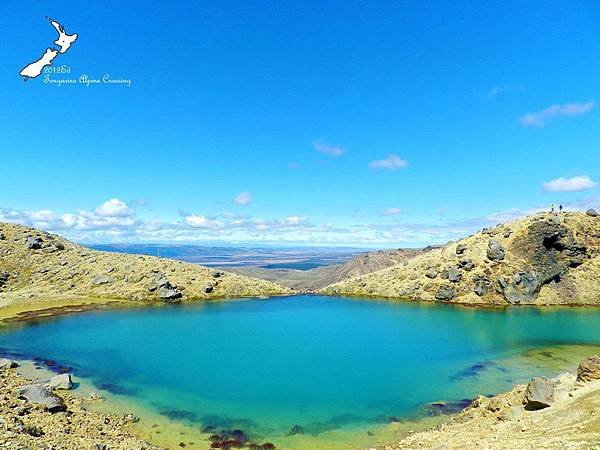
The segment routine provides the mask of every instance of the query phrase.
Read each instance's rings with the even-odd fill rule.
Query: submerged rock
[[[463,399],[461,400],[448,402],[442,401],[429,403],[425,407],[426,412],[428,416],[432,416],[445,415],[455,414],[461,411],[471,405],[472,401],[471,399]]]
[[[32,403],[43,405],[46,410],[53,412],[64,411],[66,408],[65,404],[62,398],[52,392],[52,390],[40,384],[25,385],[19,389],[19,397],[23,398]]]

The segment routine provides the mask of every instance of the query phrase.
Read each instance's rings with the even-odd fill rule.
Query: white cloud
[[[107,217],[121,217],[130,216],[133,214],[133,210],[129,208],[126,203],[116,198],[114,198],[105,202],[95,210],[95,213],[100,216]]]
[[[205,216],[199,215],[190,215],[184,218],[185,222],[185,223],[193,227],[203,227],[207,226],[208,222],[208,220]]]
[[[380,214],[386,216],[397,215],[401,213],[403,211],[399,208],[392,207],[381,211]]]
[[[234,202],[239,205],[246,205],[250,204],[252,200],[252,196],[250,192],[246,191],[241,193],[234,198]]]
[[[510,84],[506,84],[502,85],[496,85],[492,87],[485,97],[486,100],[490,100],[494,98],[500,94],[510,92],[516,91],[520,91],[524,90],[523,84],[516,84],[518,85]]]
[[[598,183],[594,181],[588,176],[583,175],[581,176],[576,176],[569,178],[562,177],[543,183],[542,186],[544,190],[555,192],[575,192],[594,188],[598,186]]]
[[[321,141],[313,141],[313,145],[316,150],[321,153],[333,157],[338,157],[343,155],[346,151],[346,149],[340,146],[336,145],[332,145],[325,143]]]
[[[48,209],[33,211],[23,211],[0,208],[0,221],[28,225],[48,231],[57,232],[74,241],[96,243],[109,242],[176,243],[212,243],[216,245],[225,242],[230,244],[251,242],[259,243],[319,245],[346,245],[368,246],[372,248],[385,247],[422,246],[430,244],[442,244],[448,241],[466,236],[484,227],[492,226],[500,222],[507,222],[523,216],[549,210],[549,205],[535,206],[528,208],[515,208],[477,217],[449,220],[444,216],[432,215],[433,219],[414,223],[403,220],[370,220],[363,218],[355,220],[349,217],[336,223],[326,222],[312,222],[307,215],[295,214],[271,218],[261,218],[226,213],[210,216],[198,213],[182,212],[176,220],[149,221],[139,219],[134,211],[132,215],[123,217],[108,217],[98,215],[95,211],[79,210],[75,212],[58,213]],[[600,195],[562,203],[566,210],[583,211],[589,208],[600,209]],[[380,213],[396,213],[397,208],[390,208]]]
[[[550,119],[562,116],[575,116],[584,114],[592,110],[595,105],[595,100],[589,100],[589,101],[582,103],[555,104],[536,112],[526,114],[520,117],[519,121],[523,127],[528,127],[533,126],[538,127],[542,127],[546,125]]]
[[[408,162],[400,158],[394,154],[390,154],[387,158],[379,160],[372,161],[369,165],[370,169],[375,170],[390,170],[394,171],[399,169],[404,168],[408,165]]]

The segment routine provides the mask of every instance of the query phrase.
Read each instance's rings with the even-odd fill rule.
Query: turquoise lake
[[[276,441],[287,436],[295,425],[312,438],[336,429],[356,430],[375,429],[397,419],[415,419],[432,413],[425,405],[438,401],[454,402],[481,394],[498,393],[535,375],[551,374],[566,366],[572,370],[579,359],[600,344],[600,310],[577,308],[530,308],[481,309],[439,304],[369,300],[314,296],[297,296],[263,300],[255,299],[88,312],[18,325],[0,333],[0,348],[5,352],[16,352],[24,358],[42,357],[72,368],[74,374],[89,378],[96,386],[136,402],[139,406],[206,431],[221,428],[241,428],[248,433]]]

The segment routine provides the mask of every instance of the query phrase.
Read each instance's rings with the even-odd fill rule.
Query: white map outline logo
[[[53,43],[60,48],[52,47],[48,47],[45,51],[41,58],[29,64],[22,69],[19,74],[27,81],[30,78],[36,78],[43,72],[44,67],[53,65],[53,62],[59,54],[64,54],[78,38],[78,34],[67,34],[63,25],[56,21],[48,17],[46,17],[58,33],[58,39]]]

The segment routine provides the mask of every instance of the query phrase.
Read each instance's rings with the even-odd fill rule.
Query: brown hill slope
[[[226,297],[290,294],[292,290],[270,282],[206,268],[202,266],[156,257],[103,252],[90,249],[70,242],[58,236],[19,225],[0,223],[0,306],[5,306],[18,299],[56,297],[82,297],[136,300],[160,300],[169,302]]]
[[[310,270],[294,270],[266,269],[258,267],[245,266],[227,268],[232,272],[276,282],[295,290],[302,291],[315,291],[330,285],[346,279],[374,272],[402,262],[423,253],[426,249],[395,249],[369,252],[359,255],[342,264],[318,267]]]
[[[519,303],[558,304],[600,304],[600,217],[582,213],[542,213],[489,229],[485,229],[471,236],[375,273],[350,279],[325,288],[323,292],[329,294],[360,295],[470,303],[514,304]]]

